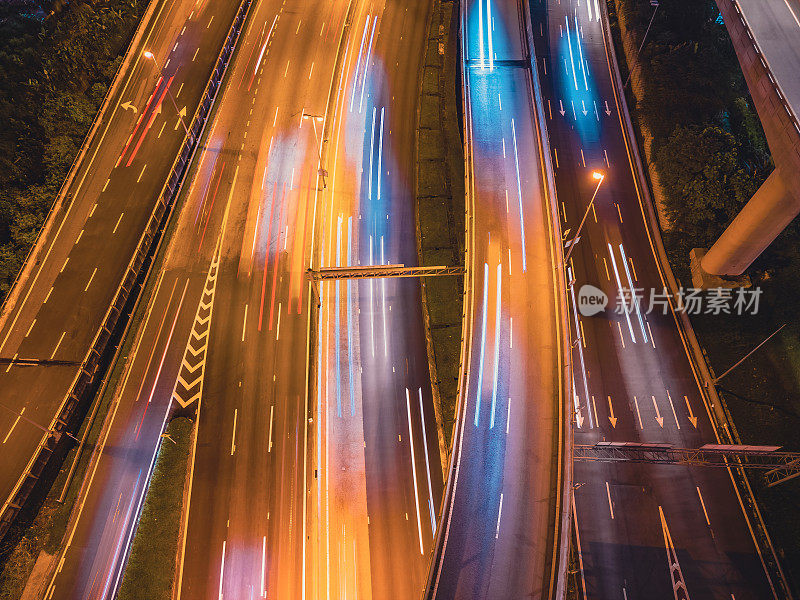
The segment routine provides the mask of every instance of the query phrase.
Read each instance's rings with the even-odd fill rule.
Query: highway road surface
[[[606,175],[568,267],[574,286],[571,290],[574,366],[575,443],[592,444],[600,440],[668,443],[689,449],[717,441],[700,387],[672,312],[661,302],[648,315],[650,288],[662,294],[665,285],[657,265],[623,133],[600,20],[603,14],[595,0],[531,2],[537,67],[541,78],[563,227],[575,232],[597,182],[590,175],[595,169]],[[766,599],[774,596],[728,471],[670,466],[575,463],[575,504],[583,597],[593,599]],[[582,316],[575,300],[584,284],[594,285],[608,295],[610,306],[595,316]],[[621,289],[644,288],[645,299],[637,310],[614,312]]]
[[[550,598],[555,588],[557,539],[555,528],[561,510],[563,394],[562,377],[563,335],[556,267],[558,256],[543,172],[521,8],[514,0],[466,3],[464,76],[467,86],[466,126],[471,136],[472,157],[467,157],[472,183],[468,192],[473,217],[471,245],[472,286],[465,332],[467,339],[466,377],[455,435],[454,461],[442,518],[442,531],[427,598]]]
[[[99,598],[113,594],[165,418],[171,408],[199,416],[177,586],[183,598],[266,597],[347,596],[353,587],[377,598],[416,597],[421,595],[442,484],[417,281],[341,284],[340,302],[324,302],[321,314],[338,304],[342,311],[324,334],[346,349],[375,344],[377,353],[329,353],[339,361],[319,371],[326,391],[323,408],[308,405],[305,388],[309,357],[310,308],[315,299],[304,273],[313,252],[328,265],[337,233],[340,260],[413,263],[415,256],[412,184],[417,87],[397,83],[417,80],[428,8],[425,2],[320,6],[305,0],[290,3],[265,0],[254,5],[205,147],[184,203],[153,295],[147,305],[98,462],[55,588],[56,597],[72,597],[77,589]],[[319,168],[324,131],[332,137],[325,182]],[[315,462],[315,436],[325,420],[325,462]],[[346,213],[351,238],[343,238],[339,216]],[[342,418],[337,413],[334,386],[344,400]],[[335,462],[345,467],[329,478],[324,469]],[[313,230],[328,236],[311,242]],[[418,544],[424,530],[425,554]]]
[[[316,451],[312,459],[321,476],[313,491],[313,519],[316,544],[312,596],[318,598],[419,598],[423,593],[442,490],[442,469],[434,420],[418,280],[375,279],[326,283],[321,286],[322,305],[318,315],[317,394]],[[314,262],[325,266],[417,264],[414,210],[415,131],[420,75],[430,3],[424,0],[405,2],[362,2],[354,12],[350,36],[343,48],[343,67],[335,89],[327,167],[330,173],[320,229],[322,245],[316,248]]]
[[[5,306],[0,327],[0,356],[13,360],[0,371],[1,396],[0,427],[3,450],[0,460],[0,493],[4,511],[43,435],[39,426],[49,427],[63,402],[128,266],[185,135],[176,106],[191,119],[239,3],[183,0],[153,3],[152,14],[120,75],[121,80],[69,188],[62,212],[58,213],[30,272]],[[18,357],[67,362],[56,366],[21,366],[13,362]],[[152,60],[144,56],[144,51],[152,52]]]
[[[800,114],[800,79],[796,76],[800,68],[800,3],[796,0],[736,0],[758,45],[766,59],[788,104],[796,115]]]

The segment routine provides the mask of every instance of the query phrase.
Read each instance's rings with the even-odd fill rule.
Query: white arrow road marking
[[[690,404],[687,396],[684,396],[685,401],[689,414],[689,419],[694,428],[696,429],[697,427],[698,418],[694,415]]]
[[[128,110],[132,110],[134,114],[138,113],[138,109],[129,101],[125,103],[120,105],[122,109]]]
[[[651,396],[656,413],[656,417],[655,417],[660,427],[663,428],[664,419],[663,418],[660,414],[660,412],[654,395],[652,396]]]
[[[608,395],[607,398],[610,412],[609,419],[613,428],[615,428],[618,419],[614,416],[614,414],[612,400],[610,395]]]

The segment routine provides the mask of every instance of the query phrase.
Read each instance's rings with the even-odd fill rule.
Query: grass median
[[[194,422],[182,417],[173,419],[167,427],[162,440],[125,570],[121,586],[117,595],[117,600],[168,600],[172,599],[185,487],[194,430]]]

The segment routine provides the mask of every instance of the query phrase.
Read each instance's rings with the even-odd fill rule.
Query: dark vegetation
[[[662,233],[672,267],[684,287],[691,287],[688,253],[694,247],[709,247],[773,169],[769,150],[730,40],[713,0],[662,0],[638,64],[642,86],[636,97],[628,91],[628,103],[642,136],[652,135],[651,166],[659,175],[672,228]],[[763,290],[758,314],[750,317],[698,315],[691,321],[717,375],[723,372],[785,322],[787,327],[720,383],[720,389],[744,443],[781,445],[790,450],[800,451],[800,325],[800,226],[797,220],[789,226],[747,272],[753,284]],[[785,570],[797,586],[800,576],[800,480],[796,479],[772,489],[764,489],[757,476],[750,478]],[[635,34],[637,47],[654,11],[647,0],[614,0],[609,2],[623,76],[628,76],[619,37],[621,23]],[[614,12],[615,6],[620,9],[620,20]]]
[[[5,297],[39,231],[103,99],[146,5],[146,0],[84,0],[62,1],[0,0],[0,300]],[[57,551],[80,485],[80,476],[73,479],[63,504],[57,501],[73,458],[74,448],[43,503],[36,503],[25,511],[0,548],[0,598],[19,599],[40,551],[51,554]],[[87,438],[89,448],[98,440],[101,418],[83,425],[91,428]],[[85,471],[91,452],[83,452],[76,473]],[[111,396],[103,400],[103,416]]]
[[[124,51],[147,4],[146,0],[84,0],[62,1],[0,0],[0,298],[5,297],[37,236],[122,59],[120,53]]]

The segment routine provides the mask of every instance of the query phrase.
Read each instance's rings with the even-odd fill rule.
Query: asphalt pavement
[[[335,238],[339,260],[412,263],[416,260],[412,186],[417,85],[422,53],[427,4],[354,3],[320,8],[315,2],[262,2],[254,4],[212,125],[175,226],[153,296],[147,304],[101,448],[55,587],[56,596],[74,597],[75,591],[99,598],[114,591],[169,407],[198,418],[176,586],[180,597],[302,597],[329,592],[347,597],[353,587],[378,598],[417,597],[423,589],[428,557],[418,546],[424,529],[426,552],[431,548],[434,509],[439,506],[442,484],[417,281],[387,281],[341,285],[339,303],[323,302],[322,313],[338,303],[341,313],[325,334],[344,347],[380,347],[377,353],[336,354],[336,365],[319,371],[326,393],[325,407],[315,407],[306,395],[310,345],[310,309],[316,297],[304,274],[312,255],[330,265]],[[327,476],[328,461],[343,465],[350,474]],[[346,400],[341,419],[336,413],[334,386]],[[352,238],[341,237],[346,210]],[[318,162],[324,154],[328,174],[323,175]],[[335,209],[337,233],[328,226]],[[316,427],[329,417],[324,436]],[[333,539],[330,553],[321,543]]]
[[[531,2],[537,67],[541,79],[563,228],[573,237],[597,183],[591,172],[598,171],[605,175],[569,265],[573,313],[569,316],[573,330],[575,444],[593,444],[600,440],[664,443],[690,448],[717,442],[704,397],[672,311],[662,302],[649,311],[651,289],[663,297],[664,286],[644,217],[644,199],[639,195],[623,132],[600,20],[603,16],[596,1]],[[774,597],[729,472],[700,467],[575,463],[575,507],[583,598],[671,599],[678,598],[750,599]],[[583,316],[577,308],[584,283],[597,287],[609,297],[609,308],[592,316]],[[644,297],[638,310],[615,311],[624,290],[634,288]]]
[[[472,280],[465,334],[467,338],[466,376],[454,438],[454,463],[450,473],[451,497],[445,501],[439,555],[432,568],[430,598],[550,598],[556,585],[557,524],[560,512],[563,469],[563,334],[556,274],[557,254],[540,148],[521,8],[514,0],[490,2],[471,2],[461,9],[466,11],[464,78],[467,86],[466,126],[470,135],[471,156],[467,156],[471,184],[468,194],[473,220],[470,239]]]
[[[214,3],[189,1],[156,2],[141,38],[131,50],[131,59],[120,74],[121,80],[67,191],[68,197],[46,234],[35,264],[4,307],[0,331],[0,355],[11,360],[0,373],[0,389],[4,390],[0,418],[4,450],[0,459],[0,495],[6,507],[38,445],[64,402],[129,264],[185,135],[177,114],[181,109],[191,119],[239,3],[230,2]],[[18,358],[66,361],[57,365],[21,366],[13,361]],[[153,58],[147,58],[143,52],[151,51]]]

